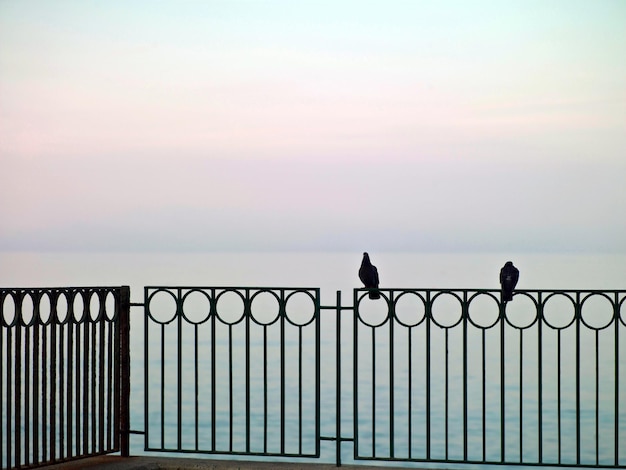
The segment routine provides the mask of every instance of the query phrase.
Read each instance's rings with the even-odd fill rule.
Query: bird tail
[[[380,292],[376,290],[370,290],[369,293],[369,298],[372,299],[380,299]]]

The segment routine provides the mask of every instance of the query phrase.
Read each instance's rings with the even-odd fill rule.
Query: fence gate
[[[319,290],[301,288],[197,287],[145,287],[145,448],[150,451],[296,457],[318,457],[320,452],[320,371]]]

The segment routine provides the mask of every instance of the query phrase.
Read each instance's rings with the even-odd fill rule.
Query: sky
[[[98,1],[0,1],[0,251],[258,251],[583,252],[626,253],[626,2],[619,0],[429,1],[307,0]]]

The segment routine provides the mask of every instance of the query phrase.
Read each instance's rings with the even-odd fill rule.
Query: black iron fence
[[[351,306],[342,305],[340,292],[335,305],[321,306],[318,289],[294,288],[200,287],[148,287],[145,291],[145,450],[281,457],[321,457],[321,443],[332,440],[337,465],[345,459],[347,447],[351,460],[564,466],[626,467],[626,370],[626,345],[620,339],[626,328],[626,291],[518,291],[512,302],[501,304],[499,291],[463,289],[381,289],[381,300],[370,300],[365,289],[355,289]]]
[[[573,291],[517,290],[513,302],[501,303],[499,291],[474,289],[381,289],[381,299],[371,300],[364,289],[354,289],[350,306],[343,303],[340,291],[332,305],[322,305],[318,288],[212,287],[145,287],[143,303],[130,304],[129,288],[0,289],[0,334],[1,462],[3,467],[23,467],[118,451],[127,456],[129,434],[142,434],[145,451],[332,460],[336,462],[372,461],[549,466],[626,467],[626,291]],[[128,402],[130,387],[129,307],[142,306],[145,313],[135,327],[142,334],[136,346],[143,350],[143,385],[143,429],[129,429]]]
[[[0,289],[0,397],[1,417],[0,430],[0,462],[3,468],[20,468],[114,452],[128,453],[128,432],[120,432],[128,429],[128,380],[121,372],[128,369],[129,288],[125,287],[105,288],[70,288],[19,288]]]

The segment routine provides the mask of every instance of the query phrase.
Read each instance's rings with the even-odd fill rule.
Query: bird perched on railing
[[[363,283],[366,288],[373,289],[377,289],[379,285],[379,278],[377,269],[371,262],[368,253],[364,251],[362,262],[359,271],[359,278]],[[379,299],[381,294],[377,291],[369,291],[369,299]]]
[[[511,261],[507,261],[503,267],[501,268],[500,275],[502,302],[506,303],[507,302],[512,300],[513,292],[517,284],[519,277],[519,270],[515,267]]]

